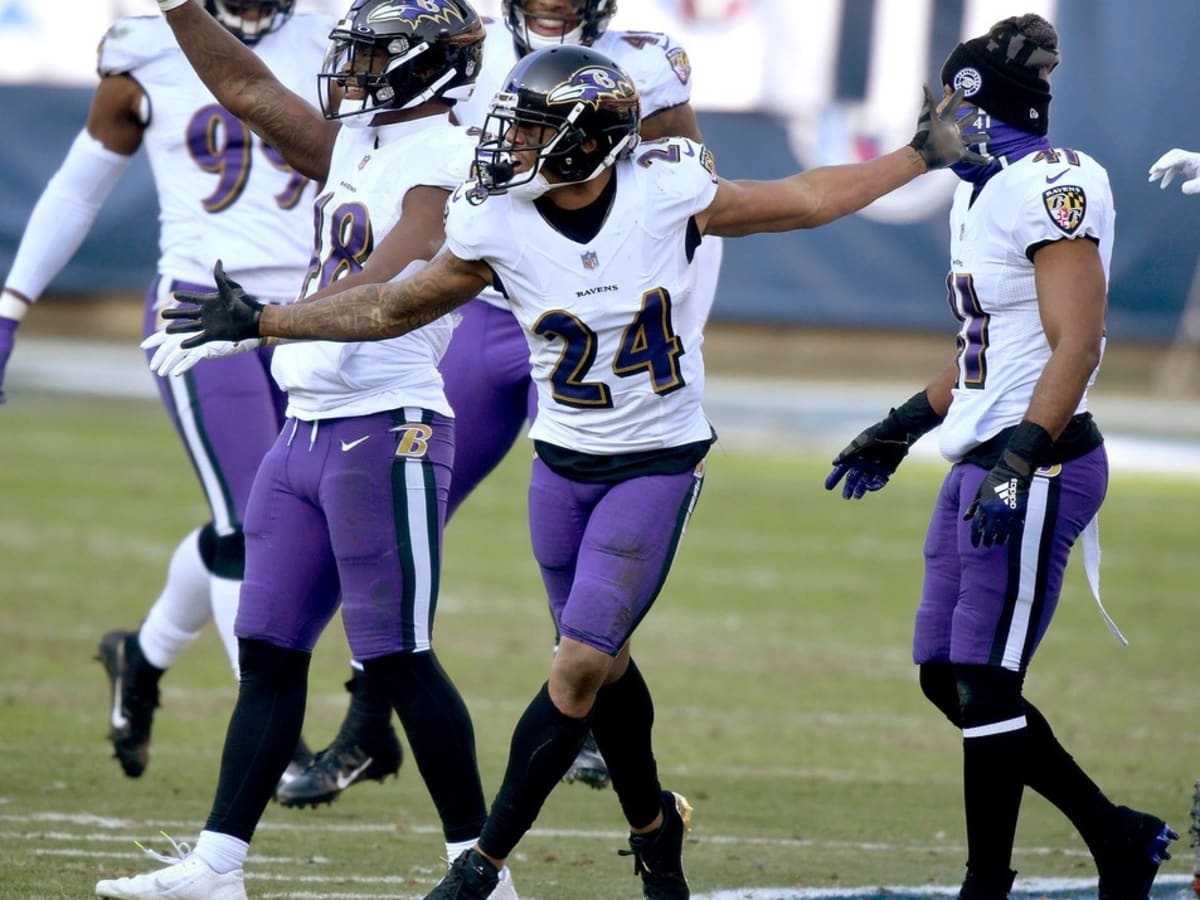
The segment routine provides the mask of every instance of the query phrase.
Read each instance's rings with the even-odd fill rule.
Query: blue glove
[[[4,403],[6,399],[3,389],[4,373],[15,342],[15,332],[20,321],[0,315],[0,403]]]
[[[924,434],[939,424],[943,417],[934,411],[924,390],[912,397],[898,408],[891,410],[887,417],[861,432],[833,461],[834,468],[825,480],[825,489],[832,490],[845,478],[842,494],[845,499],[861,499],[866,493],[881,490],[907,454],[910,447]]]
[[[973,547],[1000,545],[1005,543],[1009,536],[1019,534],[1023,529],[1028,503],[1029,491],[1034,471],[1048,458],[1053,441],[1047,431],[1035,423],[1023,420],[1014,431],[999,462],[994,466],[980,488],[963,518],[971,521],[971,542]]]

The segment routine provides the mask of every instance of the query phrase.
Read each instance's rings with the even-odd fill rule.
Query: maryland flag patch
[[[691,64],[687,52],[681,47],[677,47],[670,50],[666,53],[667,59],[673,71],[681,83],[687,84],[690,78],[691,72]]]
[[[1047,214],[1056,227],[1066,234],[1071,235],[1080,227],[1086,211],[1086,196],[1082,187],[1071,185],[1059,185],[1051,188],[1043,192],[1043,201]]]

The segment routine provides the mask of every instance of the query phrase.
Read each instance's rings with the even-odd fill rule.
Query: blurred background
[[[1177,89],[1196,80],[1185,64],[1200,28],[1200,5],[1193,0],[1155,0],[1153,28],[1140,4],[1098,0],[621,0],[613,28],[667,31],[689,51],[702,130],[726,177],[775,178],[806,167],[871,157],[910,138],[922,81],[935,83],[940,64],[951,45],[1006,15],[1036,10],[1057,22],[1064,60],[1054,76],[1051,137],[1057,145],[1084,149],[1109,169],[1119,214],[1109,311],[1110,347],[1123,341],[1173,350],[1154,354],[1156,390],[1195,390],[1194,350],[1200,339],[1200,279],[1198,275],[1200,202],[1146,183],[1149,165],[1169,147],[1200,148],[1200,92]],[[946,215],[955,177],[937,172],[878,202],[862,213],[818,231],[729,241],[713,321],[814,327],[911,336],[953,333],[941,286],[946,264]],[[152,0],[0,0],[0,98],[15,125],[0,135],[0,269],[6,271],[33,203],[83,123],[96,80],[93,49],[114,17],[158,12]],[[149,170],[139,153],[77,256],[50,288],[51,295],[108,295],[143,292],[155,269],[158,212]],[[299,10],[337,14],[344,4],[333,0],[300,0]],[[481,14],[499,14],[499,0],[478,0]]]

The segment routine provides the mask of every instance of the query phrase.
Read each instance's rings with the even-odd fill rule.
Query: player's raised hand
[[[918,120],[916,133],[910,144],[922,158],[930,170],[947,167],[961,161],[965,161],[978,165],[986,165],[988,161],[986,157],[970,149],[969,145],[985,144],[990,136],[984,131],[971,131],[964,136],[963,129],[969,129],[978,117],[977,109],[957,120],[956,114],[963,97],[962,88],[957,89],[939,104],[935,99],[927,84],[923,89],[923,104]]]
[[[1187,177],[1180,185],[1183,194],[1200,194],[1200,153],[1175,148],[1162,155],[1149,169],[1149,182],[1161,179],[1159,188],[1166,189],[1176,176]]]
[[[192,334],[179,345],[186,350],[211,341],[225,341],[236,342],[260,338],[259,325],[263,304],[245,292],[243,288],[225,274],[222,263],[218,260],[214,268],[214,276],[217,292],[175,292],[175,299],[181,303],[193,305],[173,307],[162,311],[163,318],[174,320],[166,328],[167,334]]]

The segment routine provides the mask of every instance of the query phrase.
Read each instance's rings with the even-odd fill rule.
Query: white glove
[[[170,334],[161,329],[148,337],[140,344],[141,349],[146,350],[157,348],[150,362],[150,370],[163,377],[180,375],[189,370],[202,360],[228,357],[256,349],[262,342],[258,339],[251,339],[238,342],[213,341],[185,350],[181,345],[191,334]]]
[[[189,0],[158,0],[158,4],[161,12],[164,14],[169,11],[185,4]]]
[[[1165,190],[1176,176],[1186,176],[1188,180],[1182,182],[1181,189],[1183,194],[1200,194],[1200,153],[1187,151],[1177,148],[1169,151],[1159,158],[1149,170],[1149,181],[1152,182],[1161,177],[1161,188]]]

